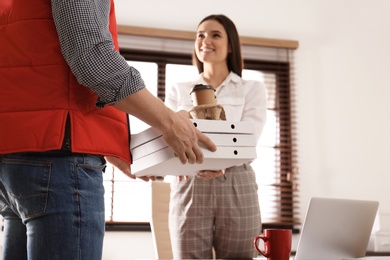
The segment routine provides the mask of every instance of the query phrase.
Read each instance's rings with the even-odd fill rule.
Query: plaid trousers
[[[169,218],[169,227],[174,259],[213,259],[212,250],[214,246],[216,259],[251,259],[258,256],[253,244],[253,238],[261,233],[261,224],[260,211],[255,173],[249,163],[228,168],[223,176],[209,180],[204,180],[194,177],[181,181],[177,179],[171,183],[171,192]]]

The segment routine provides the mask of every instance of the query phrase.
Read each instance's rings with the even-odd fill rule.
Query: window
[[[264,228],[275,227],[292,228],[299,224],[297,208],[299,203],[297,199],[297,183],[298,179],[296,165],[297,165],[294,138],[293,90],[291,82],[291,69],[290,52],[286,51],[283,55],[283,60],[274,56],[268,57],[262,54],[260,59],[257,48],[248,48],[243,51],[245,62],[245,68],[242,78],[262,80],[266,85],[268,96],[267,122],[257,147],[258,157],[252,164],[257,176],[259,187],[259,195],[262,218]],[[191,52],[184,53],[150,50],[150,46],[141,44],[139,48],[121,50],[122,54],[130,64],[139,70],[146,81],[146,85],[153,94],[163,100],[165,96],[165,88],[172,86],[174,82],[186,81],[198,75],[196,68],[191,65]],[[105,174],[106,202],[106,217],[107,225],[111,227],[130,223],[134,226],[148,225],[151,213],[150,204],[150,184],[139,180],[133,180],[109,167]],[[141,131],[148,126],[137,119],[130,117],[132,133]],[[192,50],[192,43],[189,48]]]

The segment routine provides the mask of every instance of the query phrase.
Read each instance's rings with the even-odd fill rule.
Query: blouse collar
[[[221,87],[225,85],[231,81],[235,83],[239,82],[241,79],[242,78],[235,73],[231,71],[225,79],[221,84],[219,87]],[[201,73],[197,79],[196,81],[195,79],[194,85],[199,84],[207,84],[204,79],[203,77],[203,73]]]

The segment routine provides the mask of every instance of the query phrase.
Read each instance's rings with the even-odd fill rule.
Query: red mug
[[[292,231],[289,229],[265,229],[262,235],[256,236],[254,239],[254,246],[258,252],[269,260],[289,260],[291,251],[292,239]],[[259,238],[264,242],[264,251],[259,248],[258,243]]]

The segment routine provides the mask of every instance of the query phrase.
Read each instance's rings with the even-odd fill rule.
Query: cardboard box
[[[377,215],[377,219],[378,229],[379,232],[385,232],[390,233],[390,213],[388,212],[379,211]]]
[[[217,145],[217,152],[212,152],[202,147],[204,155],[204,162],[201,164],[182,164],[171,148],[170,149],[164,140],[160,132],[153,128],[149,128],[142,132],[131,137],[131,149],[133,158],[132,173],[138,176],[155,176],[178,175],[193,175],[202,170],[218,170],[226,168],[251,161],[256,158],[256,141],[253,134],[254,130],[253,125],[248,122],[238,122],[192,119],[193,123],[200,131],[204,133]]]
[[[175,154],[171,148],[167,147],[158,151],[157,151],[134,161],[131,169],[133,174],[139,176],[155,176],[178,175],[186,175],[188,176],[193,175],[202,170],[219,170],[250,161],[256,158],[256,147],[217,147],[217,152],[211,152],[208,150],[203,148],[204,158],[204,162],[201,164],[185,164],[183,165]]]
[[[233,147],[251,147],[256,145],[256,141],[254,136],[250,134],[217,134],[205,133],[205,135],[209,137],[217,147],[223,147],[228,146]],[[161,136],[150,141],[136,147],[131,150],[133,160],[137,160],[152,153],[165,148],[168,146],[163,137]]]
[[[375,232],[377,233],[373,234],[374,242],[374,251],[377,252],[390,252],[390,232]]]
[[[199,129],[200,131],[204,133],[223,134],[227,134],[231,133],[236,134],[245,134],[250,135],[254,133],[254,127],[252,123],[248,122],[237,122],[229,121],[213,120],[195,119],[191,119],[195,127]],[[131,141],[130,148],[133,149],[141,145],[151,141],[158,138],[158,137],[162,136],[161,132],[154,128],[149,128],[139,133],[135,134],[131,136]]]

